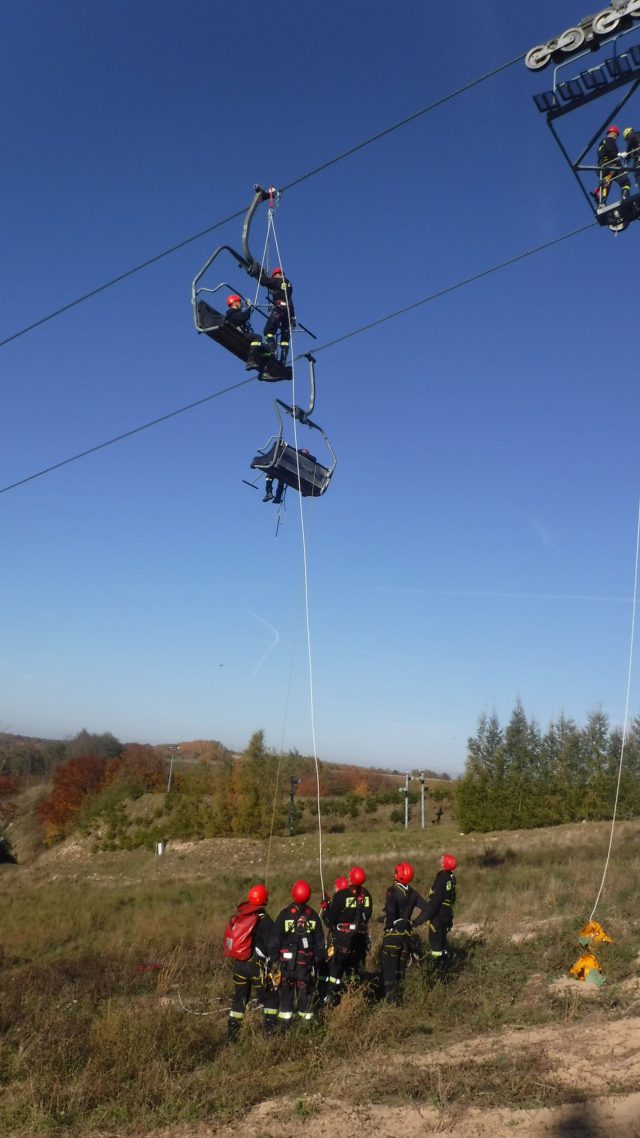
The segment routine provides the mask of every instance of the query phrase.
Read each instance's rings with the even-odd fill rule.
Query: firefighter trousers
[[[233,1035],[234,1029],[238,1030],[244,1018],[246,1007],[253,989],[256,997],[262,1006],[265,1030],[269,1032],[275,1029],[278,1010],[278,992],[267,984],[265,974],[259,960],[255,956],[246,961],[234,961],[233,977],[234,989],[229,1015],[229,1032]]]

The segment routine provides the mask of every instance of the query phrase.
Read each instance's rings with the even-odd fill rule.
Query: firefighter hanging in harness
[[[233,961],[233,976],[234,990],[228,1020],[228,1039],[232,1041],[236,1039],[245,1016],[245,1011],[253,987],[262,1006],[264,1029],[268,1035],[276,1029],[278,1009],[278,974],[272,963],[277,957],[274,922],[264,909],[270,896],[265,885],[258,884],[251,887],[246,901],[241,903],[227,925],[224,941],[224,955]]]
[[[457,858],[450,854],[444,854],[440,860],[440,868],[435,878],[428,896],[426,914],[430,955],[433,962],[444,969],[449,956],[447,941],[448,934],[453,924],[453,908],[456,898],[456,881],[454,872],[457,867]]]
[[[367,875],[360,866],[354,866],[350,871],[347,885],[336,892],[327,910],[326,921],[331,931],[334,951],[329,963],[327,1004],[335,1006],[339,1003],[345,974],[352,975],[364,965],[369,940],[368,927],[372,913],[372,900],[369,891],[363,887]]]
[[[618,146],[619,128],[612,124],[607,130],[605,137],[599,144],[597,153],[600,181],[593,194],[599,206],[604,206],[607,202],[609,192],[612,182],[616,182],[620,188],[622,200],[626,199],[630,193],[630,179],[629,172],[625,170]]]
[[[325,944],[320,917],[307,903],[311,895],[311,888],[306,881],[299,880],[294,883],[291,892],[292,903],[285,907],[278,916],[275,923],[275,936],[281,972],[279,1022],[283,1029],[291,1028],[295,1012],[300,1020],[308,1023],[314,1019],[313,1001],[316,976],[325,959]]]
[[[279,335],[280,363],[286,366],[291,337],[291,328],[294,317],[294,309],[292,299],[292,284],[284,275],[280,267],[275,267],[270,275],[262,270],[255,261],[248,269],[249,274],[268,290],[269,298],[269,314],[263,331],[265,347],[276,355],[278,344],[277,339]]]
[[[401,862],[396,866],[394,881],[387,891],[384,909],[384,929],[381,953],[381,967],[385,998],[388,1003],[397,1005],[401,1002],[403,980],[409,958],[416,950],[413,934],[413,929],[425,923],[427,916],[427,902],[409,885],[415,875],[411,863]],[[420,911],[419,916],[413,922],[412,913],[417,907]]]

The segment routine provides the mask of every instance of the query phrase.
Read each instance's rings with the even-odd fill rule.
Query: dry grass
[[[219,947],[226,917],[259,871],[264,849],[259,843],[207,843],[191,852],[186,846],[158,860],[143,852],[101,856],[87,863],[51,852],[31,870],[6,866],[0,874],[2,967],[0,987],[0,1133],[31,1136],[55,1132],[124,1134],[177,1121],[236,1117],[258,1101],[300,1087],[307,1093],[360,1095],[379,1101],[414,1101],[452,1110],[462,1103],[536,1105],[567,1101],[567,1094],[542,1053],[469,1058],[455,1064],[455,1078],[446,1064],[403,1068],[402,1080],[385,1075],[394,1056],[429,1054],[505,1027],[582,1021],[592,1015],[620,1014],[633,998],[620,983],[635,974],[638,932],[632,897],[640,871],[640,826],[628,822],[621,826],[600,915],[617,940],[606,956],[610,983],[598,994],[597,1005],[551,990],[550,981],[565,973],[574,958],[576,934],[590,910],[604,862],[606,826],[564,827],[545,832],[458,839],[460,899],[457,918],[485,926],[481,939],[458,935],[458,963],[446,986],[416,966],[408,973],[405,1007],[395,1010],[375,1002],[372,991],[354,990],[313,1029],[269,1042],[260,1035],[259,1013],[252,1014],[238,1046],[224,1045],[229,975]],[[443,830],[414,834],[400,847],[395,833],[352,836],[328,836],[326,880],[356,860],[365,863],[374,900],[379,904],[397,857],[410,857],[416,865],[418,888],[428,888],[438,854],[453,838]],[[310,837],[277,843],[271,886],[274,912],[284,903],[292,874],[313,876],[315,848]],[[252,865],[244,868],[242,850],[250,850]],[[354,1085],[353,1061],[357,1057],[360,1076]]]

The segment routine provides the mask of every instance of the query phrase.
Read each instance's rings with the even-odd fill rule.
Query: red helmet
[[[268,889],[263,884],[258,884],[251,887],[248,893],[248,901],[253,905],[259,907],[264,906],[268,902],[269,896]]]
[[[228,307],[235,303],[241,304],[242,300],[240,296],[235,294],[231,294],[226,298],[226,303]]]
[[[347,878],[343,876],[336,878],[334,884],[334,888],[336,892],[348,888],[349,882]]]
[[[619,128],[615,125],[611,125],[607,130],[606,134],[614,134],[616,138],[619,136],[620,132]]]
[[[352,885],[362,885],[366,879],[366,872],[359,866],[353,866],[349,872],[349,883]]]
[[[457,868],[457,859],[454,855],[448,854],[444,854],[441,860],[441,865],[442,869],[448,872],[453,871]]]
[[[400,862],[395,868],[395,877],[397,881],[403,884],[409,884],[414,876],[414,870],[412,865],[407,862]]]
[[[278,267],[274,268],[271,274],[273,276],[282,276],[283,274],[282,268]]]
[[[299,880],[293,883],[291,891],[291,896],[294,901],[300,904],[306,903],[309,899],[311,895],[311,887],[305,880]]]

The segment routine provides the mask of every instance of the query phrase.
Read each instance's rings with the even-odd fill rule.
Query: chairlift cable
[[[610,829],[608,848],[602,877],[594,905],[589,920],[593,920],[603,891],[611,857],[619,800],[626,742],[628,734],[628,723],[635,634],[640,548],[640,501],[639,499],[636,539],[634,580],[628,666],[623,731],[613,812]]]
[[[249,377],[237,383],[227,387],[129,430],[41,470],[0,488],[0,494],[7,492],[99,451],[105,448],[160,424],[255,381],[255,377]]]
[[[421,299],[334,339],[322,345],[313,348],[314,354],[327,349],[402,315],[478,281],[526,259],[531,256],[546,250],[597,226],[597,222],[590,222],[585,225],[517,255],[480,272],[432,293]]]
[[[112,287],[122,282],[203,237],[245,215],[245,209],[241,209],[194,234],[187,237],[152,257],[125,271],[0,340],[0,349]],[[287,183],[280,192],[292,189],[338,163],[418,119],[520,62],[525,58],[524,53],[497,67],[433,102],[387,128],[369,137],[347,150]]]
[[[470,277],[435,292],[420,300],[395,311],[324,344],[314,348],[314,352],[325,350],[356,336],[366,332],[388,321],[513,265],[595,227],[597,223],[591,222],[586,225],[540,245]],[[255,381],[254,376],[175,410],[85,450],[77,454],[0,488],[0,494],[7,492],[134,435],[245,385]]]

